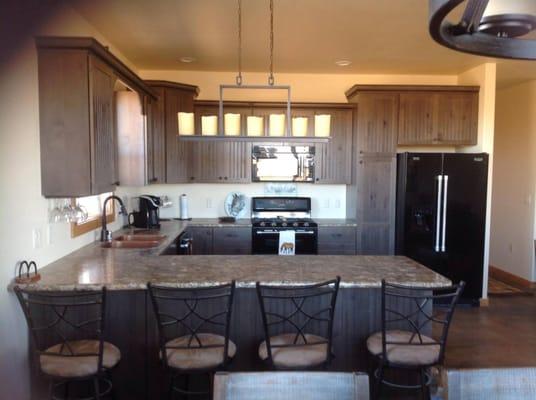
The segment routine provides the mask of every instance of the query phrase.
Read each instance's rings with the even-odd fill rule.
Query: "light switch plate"
[[[42,247],[42,230],[39,228],[34,228],[32,231],[32,245],[33,249],[38,249]]]

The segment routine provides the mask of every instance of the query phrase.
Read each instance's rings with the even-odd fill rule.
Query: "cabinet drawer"
[[[233,227],[227,228],[214,228],[213,236],[214,238],[214,254],[227,254],[231,255],[236,254],[251,254],[251,228],[247,227],[241,227],[239,228]]]
[[[322,255],[332,254],[349,255],[356,254],[356,227],[347,227],[343,226],[341,227],[319,227],[318,236],[318,253]]]

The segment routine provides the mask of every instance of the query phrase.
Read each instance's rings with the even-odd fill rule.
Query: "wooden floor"
[[[506,367],[536,367],[536,297],[492,297],[488,307],[472,308],[457,308],[450,331],[446,353],[445,367],[450,368],[483,368]]]

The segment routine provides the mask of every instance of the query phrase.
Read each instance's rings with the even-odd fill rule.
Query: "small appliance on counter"
[[[294,231],[294,239],[285,242],[284,254],[317,254],[318,226],[316,222],[311,219],[311,199],[307,197],[253,197],[252,202],[252,254],[280,254],[280,232],[289,231]],[[290,243],[294,249],[290,251]]]
[[[148,195],[143,195],[139,197],[139,212],[134,212],[129,214],[129,224],[137,228],[152,229],[160,229],[159,207],[161,206],[161,201],[160,197],[156,196]]]

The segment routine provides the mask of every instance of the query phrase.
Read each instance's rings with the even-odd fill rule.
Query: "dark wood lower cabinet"
[[[148,294],[144,289],[131,291],[109,291],[107,300],[106,331],[106,340],[117,346],[121,351],[121,360],[112,373],[114,386],[119,400],[157,399],[164,398],[167,388],[167,377],[159,358],[158,332],[155,318]],[[368,355],[365,342],[369,335],[381,329],[381,300],[379,288],[341,288],[337,300],[333,331],[333,351],[335,356],[329,370],[338,371],[371,371],[373,367],[372,359]],[[237,346],[237,353],[229,368],[232,371],[259,371],[266,369],[258,357],[258,345],[264,340],[261,316],[254,288],[238,288],[235,294],[230,337]],[[47,398],[47,380],[37,372],[36,359],[31,357],[32,372],[31,376],[32,400]],[[406,311],[409,306],[397,304],[394,308]],[[205,384],[205,380],[200,379],[198,384]],[[198,310],[203,313],[211,310]],[[426,311],[430,311],[429,304]]]
[[[234,226],[226,227],[210,227],[192,226],[187,229],[193,237],[193,255],[244,255],[251,254],[251,227],[238,227]]]
[[[318,229],[318,254],[323,255],[356,255],[356,227],[347,226],[331,227],[322,227],[321,225]]]

